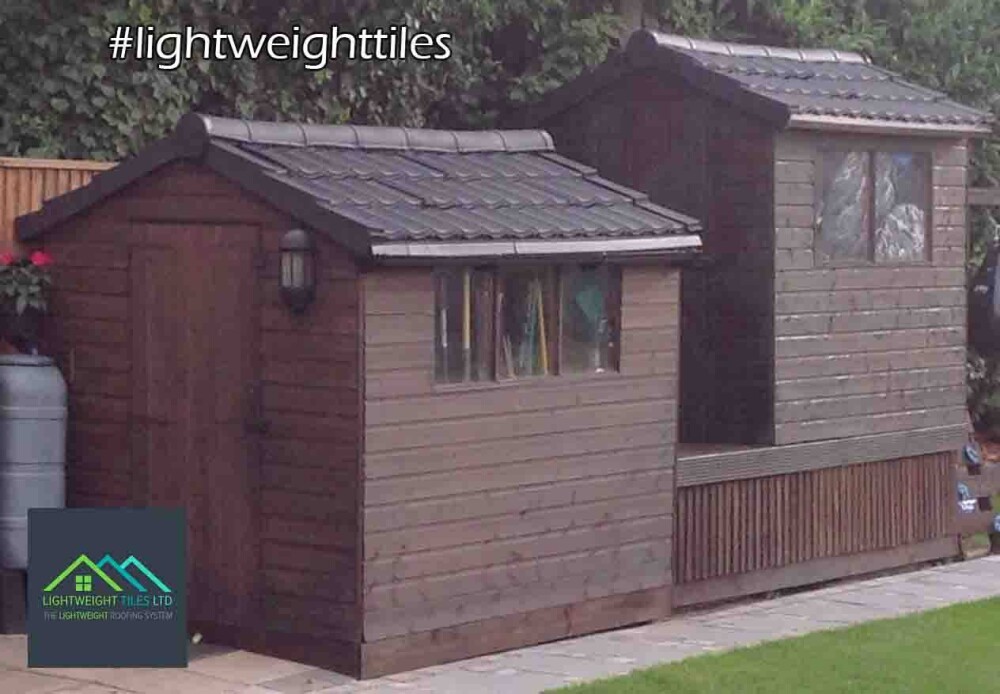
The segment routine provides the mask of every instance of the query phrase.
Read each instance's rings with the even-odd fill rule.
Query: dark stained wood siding
[[[775,437],[778,444],[918,429],[965,422],[965,190],[967,151],[963,142],[952,141],[862,138],[825,134],[787,133],[776,140],[775,177]],[[933,204],[929,262],[904,266],[825,267],[813,257],[818,152],[820,147],[912,148],[933,153]]]
[[[277,288],[278,246],[282,234],[296,224],[211,172],[188,162],[166,166],[48,235],[43,241],[56,260],[53,315],[49,321],[49,350],[56,355],[69,384],[71,404],[68,461],[69,503],[74,506],[113,506],[141,504],[143,482],[134,465],[129,434],[132,424],[131,379],[141,365],[132,364],[129,236],[135,225],[149,223],[225,225],[259,234],[262,252],[257,274],[259,306],[260,417],[266,428],[260,437],[259,485],[256,491],[262,592],[257,601],[265,633],[255,635],[254,647],[356,673],[359,659],[358,552],[360,405],[357,370],[360,359],[358,270],[346,252],[319,238],[317,300],[303,316],[292,316],[282,302]]]
[[[670,586],[677,362],[678,272],[670,267],[628,266],[623,271],[621,373],[473,385],[435,385],[433,371],[434,294],[430,269],[385,269],[364,274],[365,353],[364,523],[364,640],[372,642],[480,622],[498,625],[497,618]],[[662,600],[643,608],[646,619],[661,616]],[[528,629],[518,638],[522,644],[541,637],[538,629]],[[475,652],[474,642],[447,657]],[[641,609],[620,613],[636,620]]]
[[[772,408],[773,404],[773,278],[774,236],[769,201],[772,193],[773,137],[767,126],[713,103],[707,123],[707,174],[709,200],[706,217],[705,250],[709,257],[709,265],[690,285],[701,279],[699,291],[705,298],[687,309],[692,314],[690,322],[701,321],[702,340],[691,339],[692,348],[711,354],[706,373],[682,374],[683,391],[682,404],[702,405],[685,423],[684,439],[695,441],[766,444],[773,442]]]
[[[604,176],[646,192],[654,201],[699,218],[705,224],[704,249],[713,262],[709,267],[684,269],[682,281],[680,437],[684,441],[770,443],[772,438],[773,338],[772,278],[774,251],[771,197],[774,140],[768,127],[694,91],[682,83],[655,71],[631,76],[542,124],[552,132],[560,152],[596,167]]]

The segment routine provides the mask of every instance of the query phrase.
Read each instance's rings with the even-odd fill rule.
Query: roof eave
[[[466,262],[479,261],[577,259],[603,260],[672,257],[678,260],[693,258],[701,254],[702,245],[700,237],[696,232],[657,237],[547,240],[517,240],[440,242],[389,242],[373,244],[371,251],[374,260],[381,263],[406,264],[436,262]]]
[[[166,164],[183,157],[195,157],[201,154],[192,148],[191,143],[175,133],[152,144],[136,155],[107,170],[95,175],[88,184],[50,200],[38,211],[18,217],[15,221],[15,231],[17,239],[22,242],[28,242],[39,237],[58,224],[84,211],[97,202],[117,192],[139,178]]]
[[[808,114],[792,114],[788,121],[787,130],[806,130],[828,132],[839,132],[859,134],[898,135],[933,137],[988,137],[994,131],[991,125],[980,123],[925,123],[852,117],[829,116]]]
[[[736,107],[762,119],[780,129],[787,125],[791,113],[785,105],[746,89],[735,80],[725,77],[699,65],[692,59],[678,52],[649,47],[639,42],[630,42],[625,52],[613,55],[595,69],[585,73],[547,94],[539,101],[524,108],[514,122],[520,126],[543,124],[600,90],[618,83],[623,77],[646,70],[654,70],[676,75],[694,90],[731,103]]]

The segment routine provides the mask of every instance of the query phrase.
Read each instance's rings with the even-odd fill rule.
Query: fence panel
[[[19,216],[39,209],[45,200],[63,194],[86,184],[98,173],[112,167],[113,163],[73,160],[54,160],[0,157],[0,251],[11,251],[17,248],[14,233],[14,220]]]

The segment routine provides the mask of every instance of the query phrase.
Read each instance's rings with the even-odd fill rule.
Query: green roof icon
[[[96,564],[85,554],[81,554],[43,590],[48,593],[60,585],[63,581],[81,566],[86,567],[105,582],[110,588],[116,592],[122,591],[122,583],[129,585],[140,593],[148,592],[147,586],[133,575],[131,568],[147,581],[163,592],[168,593],[173,591],[164,583],[137,558],[133,555],[129,555],[123,562],[119,563],[107,554]],[[78,591],[82,590],[89,592],[93,583],[87,578],[83,580],[76,581]]]
[[[55,589],[58,585],[82,565],[90,570],[104,581],[114,592],[119,592],[123,589],[113,580],[96,564],[85,554],[82,554],[74,561],[47,586],[44,588],[44,592],[50,592]]]

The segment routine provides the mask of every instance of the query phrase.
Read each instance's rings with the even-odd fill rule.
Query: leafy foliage
[[[86,3],[69,0],[0,4],[0,61],[6,77],[0,81],[0,153],[19,156],[120,159],[169,131],[184,112],[194,109],[219,115],[329,123],[344,122],[422,126],[484,126],[495,122],[502,113],[562,83],[587,66],[601,62],[621,31],[611,4],[603,0],[359,0],[332,3],[327,0],[191,0],[96,0]],[[349,31],[402,24],[428,32],[451,31],[454,56],[448,61],[335,61],[324,71],[307,71],[300,61],[239,60],[213,61],[196,58],[166,72],[150,61],[110,61],[107,43],[116,25],[153,25],[159,33],[191,27],[208,33],[220,27],[238,34],[301,28],[301,32],[328,31],[332,24]]]
[[[28,310],[44,313],[48,309],[47,295],[52,282],[48,268],[52,262],[51,257],[43,251],[36,251],[27,257],[17,258],[7,252],[0,257],[0,310],[6,314],[22,315]]]
[[[616,42],[622,28],[614,10],[623,0],[186,0],[6,0],[0,6],[0,153],[17,156],[119,159],[169,131],[184,112],[193,109],[220,115],[330,123],[343,122],[449,127],[486,127],[495,125],[510,110],[541,95],[602,60]],[[859,51],[915,81],[944,91],[959,101],[1000,112],[1000,0],[644,0],[645,12],[665,29],[689,35],[783,45],[828,46]],[[453,58],[442,62],[384,62],[338,61],[323,71],[308,71],[299,62],[190,60],[171,71],[161,71],[152,62],[109,61],[107,43],[115,25],[154,25],[160,33],[190,26],[207,32],[219,27],[238,33],[285,30],[299,24],[302,32],[325,31],[334,23],[346,31],[403,24],[419,30],[452,32]],[[972,159],[972,184],[1000,186],[1000,144],[976,143]],[[970,268],[978,264],[988,243],[1000,235],[997,213],[979,209],[971,215],[972,245]],[[973,354],[970,371],[984,374],[972,387],[975,402],[992,396],[997,369],[981,367]]]
[[[16,257],[8,252],[0,256],[0,334],[5,342],[4,349],[11,347],[26,353],[37,353],[37,346],[40,318],[48,309],[48,295],[53,281],[48,269],[52,262],[51,256],[42,251],[36,251],[25,257]]]

